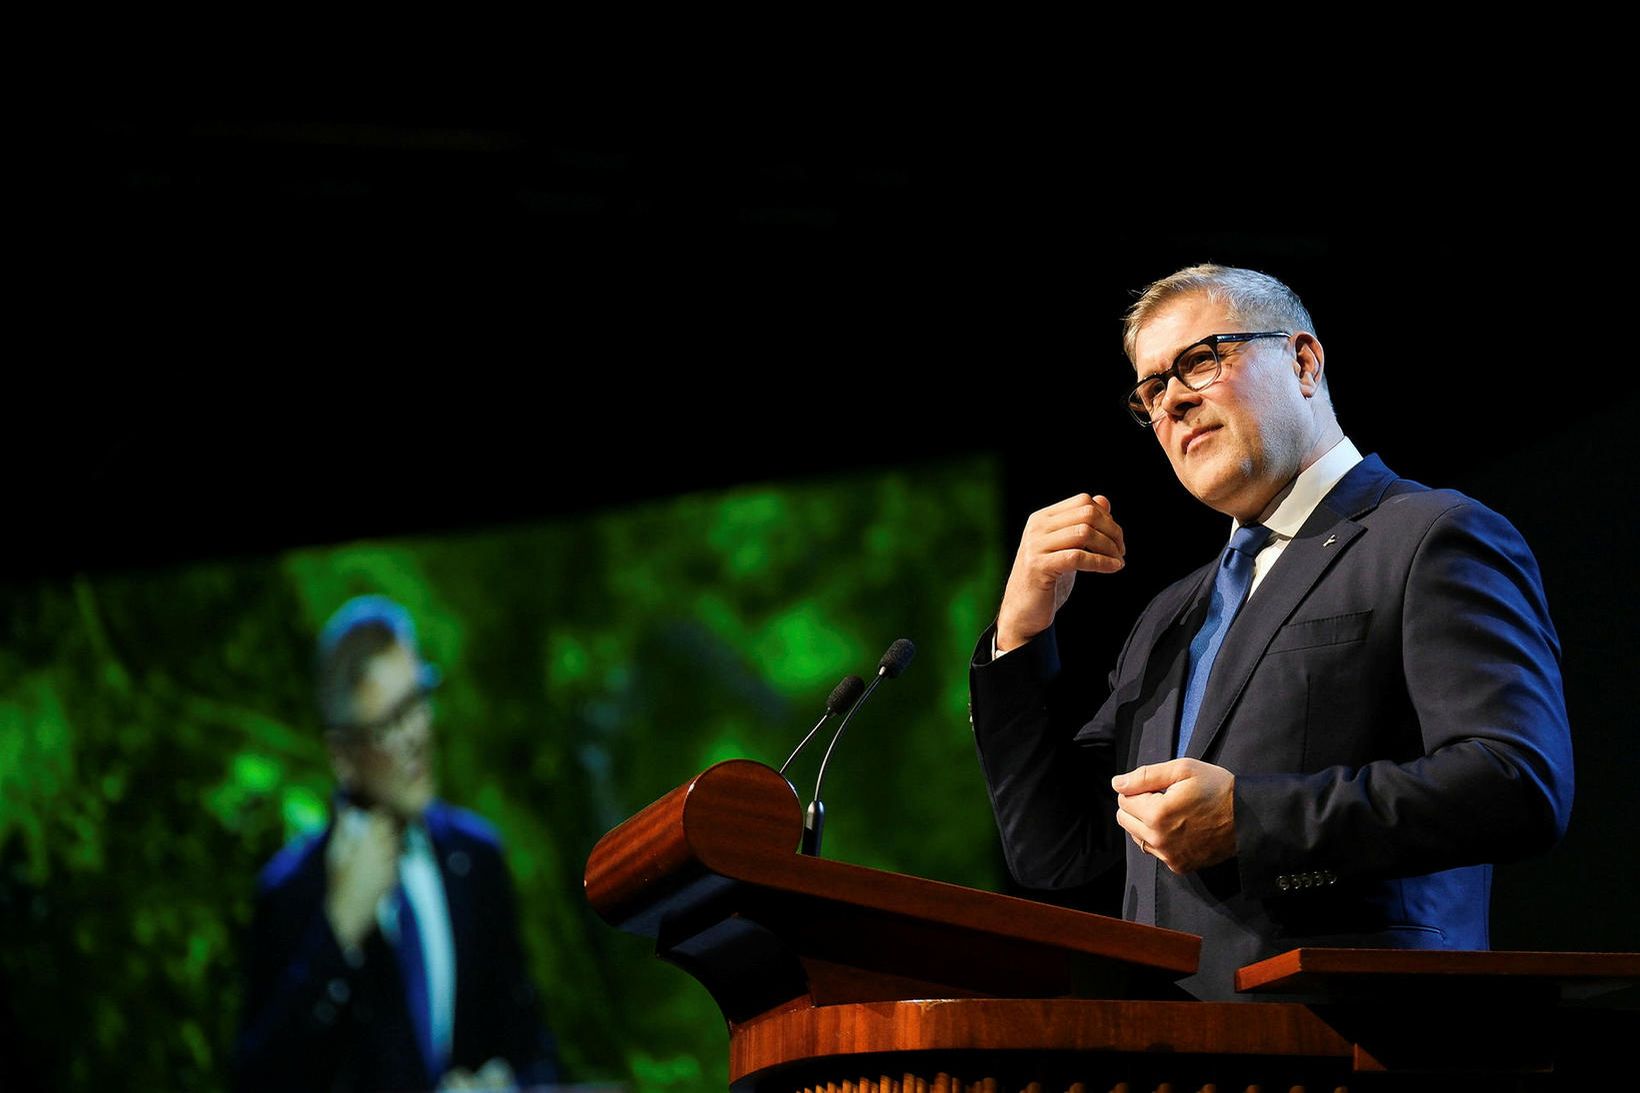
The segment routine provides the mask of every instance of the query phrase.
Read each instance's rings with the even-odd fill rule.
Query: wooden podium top
[[[735,961],[756,950],[764,963],[794,957],[802,966],[808,995],[815,1004],[895,998],[988,995],[1019,997],[1111,996],[1113,970],[1164,973],[1170,979],[1196,970],[1201,941],[1193,935],[797,853],[802,829],[802,808],[792,786],[771,768],[749,760],[733,760],[713,766],[605,835],[589,858],[585,876],[587,899],[604,920],[629,932],[656,937],[664,951],[718,993],[710,979],[728,977]]]
[[[1337,999],[1368,991],[1448,988],[1461,985],[1466,989],[1484,989],[1486,984],[1542,987],[1570,994],[1592,993],[1632,986],[1640,976],[1640,953],[1617,953],[1299,948],[1241,968],[1236,975],[1237,991],[1321,995]]]
[[[1236,983],[1250,1003],[1178,1002],[1170,980],[1196,970],[1201,938],[949,884],[801,855],[802,810],[794,789],[774,770],[746,759],[716,764],[604,836],[588,859],[586,897],[602,918],[623,930],[655,939],[657,953],[694,976],[713,995],[729,1026],[733,1088],[751,1093],[824,1086],[864,1074],[928,1072],[931,1089],[958,1071],[1036,1079],[1064,1064],[1109,1086],[1126,1080],[1238,1081],[1275,1073],[1331,1089],[1358,1071],[1539,1074],[1632,1042],[1632,1026],[1590,1021],[1591,1010],[1560,1007],[1566,995],[1595,993],[1640,982],[1640,954],[1300,949],[1240,969]],[[1261,1001],[1266,993],[1312,997],[1312,1002]]]

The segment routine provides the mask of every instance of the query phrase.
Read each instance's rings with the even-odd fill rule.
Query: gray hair
[[[354,717],[353,703],[355,691],[366,676],[372,660],[401,644],[399,637],[391,627],[381,620],[372,619],[353,626],[327,648],[322,649],[317,662],[316,692],[321,715],[326,728],[334,731],[346,728]]]
[[[1124,315],[1123,346],[1129,360],[1133,361],[1136,338],[1141,327],[1167,306],[1184,296],[1200,294],[1215,302],[1226,304],[1236,319],[1250,329],[1284,329],[1294,333],[1301,331],[1315,332],[1313,321],[1296,293],[1276,278],[1254,270],[1203,263],[1183,269],[1148,285]]]
[[[365,595],[348,600],[327,620],[318,639],[316,663],[316,691],[320,713],[329,730],[345,729],[353,715],[354,692],[368,672],[371,660],[398,645],[419,660],[415,625],[405,607],[381,595]],[[420,664],[422,686],[435,687],[439,673],[430,665]]]

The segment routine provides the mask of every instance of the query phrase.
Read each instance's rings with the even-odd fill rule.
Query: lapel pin
[[[1323,544],[1324,547],[1333,545],[1336,541],[1336,535],[1329,535],[1328,539]]]

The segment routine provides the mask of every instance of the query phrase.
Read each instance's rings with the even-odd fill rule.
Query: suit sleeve
[[[303,903],[289,891],[260,892],[250,935],[249,970],[243,1027],[236,1049],[235,1065],[237,1086],[245,1090],[269,1090],[324,1086],[339,1065],[343,1047],[343,1020],[354,989],[356,969],[345,956],[317,899]]]
[[[1410,557],[1401,605],[1402,673],[1424,753],[1407,761],[1375,760],[1357,768],[1335,767],[1311,773],[1238,775],[1234,792],[1239,867],[1243,888],[1254,897],[1279,894],[1292,874],[1318,869],[1339,876],[1399,877],[1523,857],[1551,847],[1566,830],[1573,790],[1570,732],[1561,686],[1559,641],[1550,620],[1536,562],[1518,532],[1497,514],[1466,500],[1438,514]]]
[[[1051,627],[1008,655],[992,660],[994,626],[981,636],[970,670],[970,711],[975,740],[1010,872],[1022,886],[1044,889],[1066,888],[1085,883],[1123,859],[1114,821],[1115,802],[1108,783],[1117,762],[1113,695],[1088,725],[1097,742],[1091,745],[1074,742],[1082,719],[1067,714],[1054,699],[1060,668],[1055,630]]]
[[[484,965],[489,980],[479,994],[489,1009],[482,1024],[490,1037],[484,1056],[506,1058],[519,1084],[527,1088],[548,1085],[561,1081],[555,1041],[543,1022],[539,993],[529,973],[520,935],[514,887],[498,843],[485,846],[487,867],[494,872],[488,888],[490,901],[483,916],[484,935],[492,949]]]

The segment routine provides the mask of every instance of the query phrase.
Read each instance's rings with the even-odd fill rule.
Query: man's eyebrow
[[[1190,346],[1186,346],[1170,356],[1166,365],[1159,370],[1140,376],[1137,382],[1142,383],[1168,374],[1179,357]]]
[[[1188,351],[1201,345],[1207,339],[1198,339],[1180,347],[1169,355],[1167,365],[1158,371],[1139,377],[1139,383],[1164,375],[1171,370],[1174,364]]]

